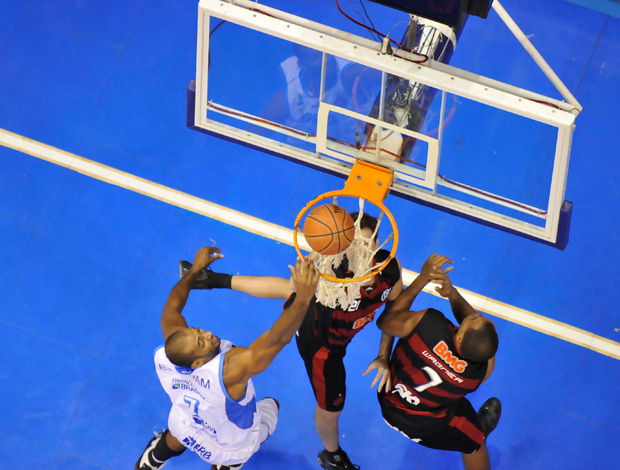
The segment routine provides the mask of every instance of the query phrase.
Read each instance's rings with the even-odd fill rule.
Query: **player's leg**
[[[307,331],[303,324],[297,337],[297,345],[305,364],[307,373],[311,383],[317,404],[315,410],[314,420],[317,431],[326,450],[331,453],[336,452],[340,449],[339,440],[338,419],[343,408],[346,393],[345,376],[345,369],[341,358],[330,358],[329,350],[321,345],[312,333]]]
[[[490,470],[491,468],[490,460],[488,452],[485,441],[483,441],[478,451],[472,454],[467,454],[463,453],[462,456],[463,463],[465,470]]]
[[[350,470],[359,469],[359,466],[353,464],[344,450],[340,448],[338,422],[341,411],[334,412],[325,410],[321,408],[317,405],[315,411],[315,425],[325,449],[318,454],[318,462],[323,468],[331,470]]]
[[[181,453],[185,450],[185,446],[177,439],[173,436],[169,429],[166,433],[165,441],[168,448],[173,452],[177,452]]]
[[[259,436],[255,447],[253,453],[257,452],[262,445],[272,435],[275,430],[278,418],[279,402],[273,398],[270,397],[257,401],[257,411],[259,418],[259,426],[258,430]],[[211,470],[239,470],[244,466],[245,462],[240,462],[242,463],[225,465],[219,464],[214,464],[211,466]]]
[[[482,432],[482,437],[479,449],[474,452],[463,451],[462,457],[465,470],[491,470],[491,465],[486,442],[490,433],[494,430],[498,423],[501,415],[501,404],[499,400],[493,397],[486,401],[475,415],[473,408],[467,399],[463,398],[459,401],[459,406],[456,416],[452,421],[451,425],[461,430],[470,437],[473,433],[474,426]]]
[[[182,454],[185,450],[185,446],[181,443],[171,434],[169,430],[165,430],[162,434],[156,434],[154,438],[150,440],[142,454],[136,463],[135,470],[155,470],[163,467],[168,459]]]
[[[493,429],[499,419],[499,413],[491,412],[477,414],[469,401],[465,398],[459,399],[455,405],[454,415],[444,417],[418,416],[409,414],[390,403],[385,394],[378,394],[383,417],[388,425],[413,441],[423,446],[439,450],[456,451],[462,454],[463,463],[466,470],[490,470],[490,461],[485,442],[486,435],[484,429]],[[493,411],[493,407],[487,407],[487,411]],[[484,404],[481,412],[489,402]]]
[[[338,424],[341,411],[333,412],[322,409],[317,403],[315,410],[315,414],[314,418],[317,431],[325,448],[329,452],[336,452],[340,448],[339,441],[339,433]]]
[[[275,431],[278,419],[279,407],[279,403],[275,398],[268,397],[257,402],[257,411],[259,415],[260,426],[259,431],[259,437],[258,442],[260,447],[265,442]]]
[[[338,433],[338,419],[343,408],[346,394],[345,375],[344,365],[341,357],[330,357],[330,350],[320,344],[314,333],[314,323],[312,315],[307,315],[296,337],[297,346],[305,365],[308,376],[312,385],[317,405],[315,409],[315,426],[325,448],[318,455],[319,464],[324,468],[332,470],[352,470],[359,467],[353,465],[348,456],[340,447]]]
[[[313,377],[312,382],[317,402],[315,409],[315,426],[325,449],[318,454],[318,462],[324,468],[332,470],[352,470],[358,467],[353,464],[344,450],[340,447],[339,438],[339,418],[344,406],[346,394],[345,371],[342,357],[328,357],[324,359],[321,354],[322,349],[315,357],[313,363]]]
[[[304,361],[307,373],[311,383],[317,404],[315,410],[315,426],[326,450],[331,453],[339,450],[338,425],[339,416],[343,408],[346,392],[344,365],[341,358],[330,358],[330,351],[319,343],[312,331],[308,331],[308,316],[301,327],[296,338],[299,351]]]
[[[233,275],[222,273],[218,273],[205,268],[198,275],[192,285],[192,289],[230,289],[245,293],[252,296],[262,298],[278,298],[285,299],[289,297],[292,291],[289,280],[285,278],[272,276],[251,276]],[[179,261],[179,267],[180,277],[185,276],[193,264],[188,261]]]
[[[497,398],[493,397],[485,402],[477,413],[484,439],[479,450],[473,454],[462,454],[465,470],[479,470],[477,469],[487,470],[491,468],[490,459],[486,445],[486,441],[490,433],[494,430],[498,423],[501,415],[501,403]]]

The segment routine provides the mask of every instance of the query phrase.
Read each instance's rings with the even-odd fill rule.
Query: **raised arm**
[[[174,286],[163,309],[161,319],[161,326],[163,335],[165,340],[173,333],[179,329],[187,327],[187,322],[181,313],[187,301],[193,283],[196,276],[201,270],[214,262],[214,261],[223,257],[219,248],[213,247],[205,247],[198,250],[195,256],[193,265],[186,275]]]
[[[432,254],[425,262],[420,273],[416,278],[391,304],[382,314],[377,321],[377,326],[386,334],[396,337],[400,337],[407,336],[419,322],[426,310],[415,312],[410,311],[411,306],[418,295],[429,282],[439,279],[441,275],[451,271],[454,266],[450,266],[443,270],[442,267],[447,263],[453,263],[449,258],[436,254]]]
[[[226,354],[223,376],[224,384],[230,396],[236,399],[241,398],[245,392],[247,381],[267,368],[278,354],[290,341],[302,322],[310,302],[314,295],[320,275],[315,265],[311,261],[298,259],[295,268],[289,266],[295,286],[295,292],[293,301],[283,312],[270,329],[265,332],[248,347],[236,347]]]
[[[391,391],[391,374],[389,365],[389,361],[393,347],[394,337],[382,332],[379,348],[378,356],[371,362],[366,370],[362,375],[366,375],[372,370],[378,370],[371,384],[371,389],[379,381],[378,389],[379,393],[385,385],[387,391]],[[397,261],[399,273],[399,279],[392,289],[385,305],[385,310],[389,310],[392,304],[402,292],[404,288],[402,280],[402,269],[399,261]]]
[[[456,320],[461,324],[466,317],[477,313],[473,307],[467,302],[452,284],[450,279],[446,274],[442,274],[438,280],[440,286],[436,287],[436,291],[443,297],[449,300],[451,308]],[[493,371],[495,366],[495,355],[488,360],[487,367],[487,371],[481,383],[484,383],[489,378]]]

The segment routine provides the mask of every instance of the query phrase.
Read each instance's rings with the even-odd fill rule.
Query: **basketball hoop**
[[[295,221],[294,240],[295,248],[299,256],[305,259],[298,245],[298,234],[301,230],[301,221],[306,213],[319,202],[331,198],[336,205],[338,197],[351,197],[359,199],[359,214],[355,222],[355,237],[347,249],[334,255],[326,255],[318,253],[317,265],[321,277],[317,289],[316,297],[320,303],[331,308],[346,308],[359,297],[359,288],[384,269],[395,256],[398,244],[398,230],[394,217],[383,202],[390,188],[393,176],[389,169],[364,161],[356,161],[343,189],[325,193],[310,201],[300,212]],[[360,226],[366,201],[380,209],[377,226],[370,237],[365,237]],[[375,247],[375,239],[384,216],[388,218],[392,227],[392,232],[380,245]],[[349,265],[349,269],[353,274],[353,278],[340,278],[333,275],[333,269],[339,267],[346,255]],[[373,266],[374,255],[392,239],[392,247],[388,256],[384,261]]]

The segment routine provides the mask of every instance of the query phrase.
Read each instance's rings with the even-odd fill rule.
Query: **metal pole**
[[[498,0],[494,0],[492,6],[495,11],[510,30],[516,38],[530,55],[567,102],[579,109],[580,112],[583,109],[581,105],[560,79],[533,45],[519,27],[509,15]]]

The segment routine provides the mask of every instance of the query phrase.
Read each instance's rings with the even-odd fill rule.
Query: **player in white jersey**
[[[197,251],[192,268],[172,289],[162,313],[161,322],[165,345],[157,349],[155,356],[156,370],[162,386],[171,399],[172,405],[166,430],[151,439],[135,466],[135,470],[150,470],[162,468],[169,458],[179,455],[187,448],[212,465],[211,470],[239,469],[252,456],[275,429],[279,405],[275,399],[269,398],[257,401],[251,378],[266,369],[283,347],[288,344],[299,327],[315,291],[319,276],[316,267],[309,261],[298,259],[295,268],[290,266],[296,293],[276,322],[248,347],[236,347],[229,341],[221,340],[209,331],[188,327],[182,313],[197,273],[222,256],[218,247],[205,247]]]

